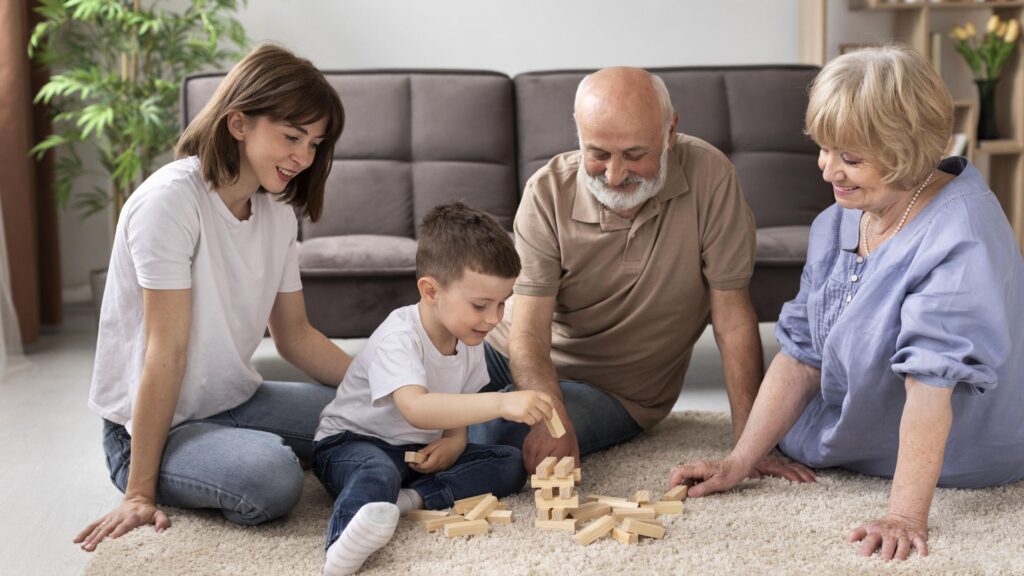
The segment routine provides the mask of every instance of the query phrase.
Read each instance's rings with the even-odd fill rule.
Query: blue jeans
[[[568,414],[577,435],[581,456],[594,453],[628,441],[640,434],[643,430],[632,418],[618,400],[606,393],[586,383],[569,380],[559,381]],[[501,419],[497,419],[469,427],[469,441],[484,444],[498,444],[514,446],[521,449],[530,427],[524,424]],[[510,372],[508,359],[488,344],[484,343],[486,360],[491,383],[480,392],[507,392],[516,390]]]
[[[404,460],[404,452],[422,450],[423,444],[391,445],[379,439],[348,432],[343,432],[314,442],[312,469],[335,501],[329,525],[326,546],[330,546],[340,535],[361,507],[370,502],[396,502],[401,487],[416,489],[427,509],[443,509],[453,506],[455,500],[490,492],[498,498],[517,492],[525,482],[521,452],[515,447],[467,444],[465,451],[449,469],[429,474],[421,474],[408,467]]]
[[[311,456],[312,442],[321,411],[335,396],[335,388],[316,384],[285,382],[264,382],[250,400],[235,408],[201,420],[188,421],[174,427],[169,431],[160,469],[157,488],[157,504],[185,508],[218,508],[226,519],[239,524],[256,525],[283,516],[298,502],[303,486],[303,473],[297,456],[308,460]],[[131,438],[124,426],[104,420],[103,443],[111,480],[123,493],[127,485],[131,454]]]

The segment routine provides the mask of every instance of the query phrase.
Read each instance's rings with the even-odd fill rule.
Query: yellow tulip
[[[987,32],[991,33],[995,31],[1001,23],[1000,18],[996,15],[992,15],[989,19],[987,23]]]
[[[964,25],[964,29],[968,37],[972,37],[976,35],[976,30],[972,22],[968,22]]]
[[[1001,22],[994,32],[995,36],[999,38],[1003,38],[1007,31],[1007,26],[1008,26],[1006,22]]]
[[[1004,39],[1006,42],[1011,44],[1015,42],[1019,36],[1020,30],[1020,23],[1016,20],[1011,20],[1008,25],[1008,28],[1004,37]]]
[[[957,26],[950,32],[950,36],[956,40],[961,41],[966,40],[966,33],[961,27]]]

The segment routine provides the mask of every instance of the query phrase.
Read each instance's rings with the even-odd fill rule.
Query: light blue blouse
[[[943,160],[939,169],[956,176],[899,234],[866,257],[857,256],[861,211],[833,205],[817,217],[812,226],[807,259],[798,296],[783,307],[775,332],[784,353],[796,360],[821,369],[821,389],[779,445],[784,453],[813,467],[840,466],[868,474],[890,477],[894,474],[899,443],[899,426],[905,400],[904,377],[908,375],[929,386],[954,387],[952,425],[940,478],[939,486],[972,487],[999,485],[1024,478],[1024,260],[1001,206],[976,169],[962,157]]]

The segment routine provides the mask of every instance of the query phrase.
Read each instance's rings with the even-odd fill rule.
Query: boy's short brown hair
[[[443,287],[460,279],[466,269],[479,273],[504,278],[516,278],[521,270],[521,263],[510,236],[494,218],[461,202],[457,201],[432,208],[424,218],[420,229],[416,259],[417,279],[427,276],[434,277]]]

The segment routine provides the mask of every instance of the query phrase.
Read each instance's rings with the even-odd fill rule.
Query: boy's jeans
[[[157,504],[185,508],[218,508],[228,520],[239,524],[254,525],[282,516],[298,502],[303,487],[303,473],[296,455],[308,460],[311,455],[312,441],[321,410],[335,397],[335,388],[316,384],[268,381],[263,383],[250,400],[235,408],[201,420],[185,422],[170,429],[161,464],[157,489]],[[124,493],[127,484],[131,453],[131,438],[124,426],[104,420],[103,443],[112,482]]]
[[[568,413],[578,439],[581,456],[597,452],[628,441],[640,434],[642,430],[625,409],[614,397],[586,383],[561,379],[560,384]],[[481,424],[469,426],[468,441],[477,443],[510,445],[521,449],[530,427],[524,424],[501,419],[496,419]],[[479,392],[508,392],[516,390],[512,380],[508,359],[485,342],[485,355],[491,383]]]
[[[470,444],[450,468],[431,474],[421,474],[408,467],[404,460],[405,451],[419,451],[425,445],[415,444],[393,446],[379,439],[348,432],[343,432],[314,442],[312,470],[335,500],[326,543],[328,547],[338,538],[360,508],[370,502],[395,502],[402,486],[415,489],[423,500],[425,509],[442,509],[451,507],[456,500],[487,493],[503,497],[518,491],[526,480],[520,449],[514,447]]]

